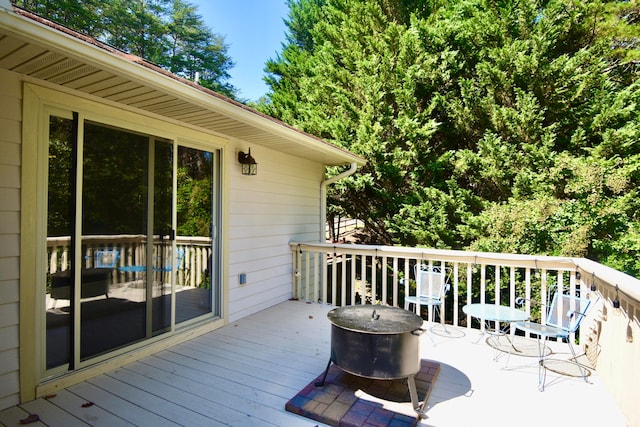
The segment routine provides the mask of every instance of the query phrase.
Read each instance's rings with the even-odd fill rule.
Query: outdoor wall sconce
[[[257,163],[251,155],[250,147],[247,154],[242,151],[238,152],[238,161],[241,165],[243,175],[257,175]]]

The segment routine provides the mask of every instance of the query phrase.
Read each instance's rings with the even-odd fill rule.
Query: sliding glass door
[[[81,203],[79,211],[81,219],[81,244],[80,351],[80,359],[84,360],[142,339],[147,336],[146,321],[148,294],[144,288],[125,288],[120,286],[118,266],[122,251],[117,244],[120,236],[139,236],[141,244],[154,238],[148,234],[149,203],[155,193],[148,191],[154,184],[149,178],[149,172],[154,165],[150,150],[154,143],[153,138],[85,121],[81,168]],[[92,282],[100,282],[96,289],[89,292],[84,290],[94,286]],[[166,211],[171,209],[171,199],[162,206]]]
[[[217,289],[214,236],[217,153],[177,146],[173,141],[155,136],[81,119],[77,113],[49,117],[47,246],[46,329],[46,369],[75,369],[95,359],[175,329],[176,324],[215,313]]]
[[[179,269],[176,284],[176,322],[180,324],[215,310],[213,304],[220,300],[214,297],[214,281],[213,269],[217,255],[213,243],[214,226],[215,222],[212,209],[207,209],[208,206],[215,206],[215,182],[214,173],[217,159],[214,153],[193,148],[178,147],[178,157],[177,228],[183,244],[178,247],[178,260],[185,268]]]

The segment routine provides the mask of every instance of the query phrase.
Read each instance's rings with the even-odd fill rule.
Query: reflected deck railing
[[[124,269],[120,267],[146,266],[147,240],[145,235],[104,235],[102,236],[83,236],[82,241],[84,268],[93,268],[95,252],[99,250],[119,250],[120,256],[112,275],[112,284],[120,284],[137,280],[139,272]],[[184,286],[197,287],[205,284],[206,274],[210,264],[212,250],[210,238],[200,237],[176,236],[176,250],[184,250],[184,257],[176,270],[176,284]],[[70,263],[70,237],[47,237],[47,252],[48,266],[47,273],[51,274],[69,269]],[[154,244],[154,253],[163,255],[163,259],[169,259],[171,241],[167,240],[162,241],[158,238]],[[155,271],[155,280],[161,280],[162,271]]]
[[[640,425],[640,411],[636,410],[635,396],[637,385],[640,381],[640,280],[585,258],[539,256],[384,246],[320,243],[302,243],[294,242],[290,244],[292,254],[292,296],[297,299],[328,303],[338,306],[368,303],[379,303],[404,307],[404,296],[416,285],[412,267],[418,262],[445,268],[451,288],[440,311],[440,322],[463,327],[485,329],[484,325],[464,314],[461,308],[466,304],[478,302],[498,304],[516,307],[516,298],[525,298],[523,309],[528,312],[533,320],[545,320],[543,306],[552,287],[562,292],[586,296],[594,302],[576,337],[571,337],[575,344],[579,344],[590,363],[604,380],[631,425]]]

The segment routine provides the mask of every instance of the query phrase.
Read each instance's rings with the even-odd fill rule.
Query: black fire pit
[[[331,356],[323,377],[315,386],[323,386],[332,362],[344,371],[362,377],[387,380],[407,378],[412,404],[416,411],[420,412],[414,376],[420,371],[419,336],[423,331],[421,328],[423,321],[421,317],[414,313],[400,308],[378,305],[357,305],[341,307],[331,310],[326,317],[332,322],[331,341]]]

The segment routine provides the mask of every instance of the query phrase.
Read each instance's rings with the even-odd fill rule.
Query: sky
[[[188,0],[188,3],[198,6],[198,13],[202,16],[205,23],[214,33],[224,36],[225,42],[228,47],[228,54],[236,65],[228,72],[231,76],[230,82],[238,91],[238,99],[255,101],[267,93],[268,87],[263,80],[265,63],[268,59],[275,58],[281,50],[281,45],[285,40],[286,27],[283,21],[288,15],[288,8],[285,0]]]

